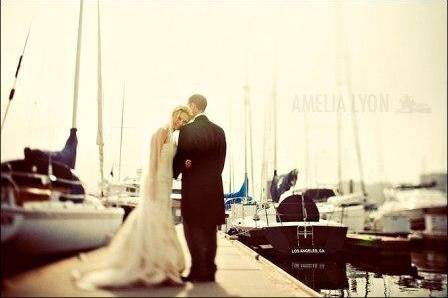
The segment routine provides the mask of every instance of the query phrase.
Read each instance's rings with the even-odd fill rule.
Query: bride
[[[151,142],[149,161],[141,186],[142,193],[139,204],[130,214],[107,248],[105,262],[101,268],[84,274],[75,273],[76,284],[82,289],[94,289],[100,287],[122,287],[140,284],[153,285],[165,282],[177,284],[182,283],[180,272],[184,270],[185,262],[182,250],[176,233],[171,211],[172,165],[173,158],[176,152],[176,147],[171,134],[187,123],[193,117],[188,106],[178,106],[173,110],[170,123],[165,127],[160,128],[152,135]]]

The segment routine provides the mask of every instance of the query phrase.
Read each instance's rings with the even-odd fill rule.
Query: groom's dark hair
[[[202,111],[205,111],[207,104],[207,99],[202,95],[198,94],[194,94],[188,99],[188,103],[194,103],[197,108]]]

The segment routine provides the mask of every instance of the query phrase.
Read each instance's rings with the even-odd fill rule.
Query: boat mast
[[[118,176],[118,180],[121,181],[121,169],[122,153],[123,129],[124,115],[124,111],[125,93],[125,83],[123,83],[123,87],[122,106],[121,121],[120,138],[120,142],[119,161],[119,167]]]
[[[271,117],[267,117],[269,111],[270,111],[269,105],[266,110],[265,117],[265,134],[268,127],[269,127],[269,135],[271,139],[273,134],[273,146],[273,169],[275,174],[277,171],[277,64],[275,63],[273,76],[272,95],[271,101],[272,107],[272,113]],[[266,174],[267,168],[265,164],[265,160],[266,158],[265,154],[266,146],[266,138],[264,138],[263,164],[262,181],[262,189],[266,184]],[[271,121],[267,126],[266,124],[269,118]]]
[[[78,24],[77,50],[76,55],[75,72],[74,89],[73,97],[72,120],[72,128],[76,128],[77,126],[77,107],[78,101],[79,79],[80,58],[81,46],[82,31],[83,9],[83,4],[84,0],[81,0],[80,3],[79,17]]]
[[[367,195],[365,187],[363,169],[363,168],[360,143],[359,138],[359,132],[358,128],[357,115],[353,96],[352,99],[352,122],[355,141],[356,155],[357,156],[358,168],[360,177],[361,189],[363,193],[364,197],[365,196]],[[348,90],[351,90],[350,86]],[[348,83],[349,87],[350,83]]]
[[[304,120],[304,130],[305,148],[305,165],[306,173],[305,184],[305,188],[309,187],[310,175],[309,155],[309,136],[308,117],[308,112],[305,107],[303,116]]]
[[[267,168],[267,163],[266,159],[267,155],[266,150],[267,152],[267,136],[270,137],[270,129],[268,115],[269,108],[267,103],[265,108],[264,117],[264,134],[263,141],[262,154],[262,158],[260,186],[260,200],[263,201],[267,201],[267,199],[268,195],[266,194]]]
[[[251,109],[249,93],[247,98],[248,106],[248,118],[249,124],[248,122],[249,130],[249,142],[250,158],[251,174],[250,172],[251,180],[250,186],[251,192],[251,194],[254,194],[254,174],[253,155],[253,145],[252,130],[252,126]]]
[[[252,139],[251,115],[250,104],[250,97],[249,74],[249,55],[247,49],[246,56],[246,81],[243,86],[244,94],[244,120],[245,118],[244,127],[244,164],[245,172],[244,181],[245,183],[247,178],[249,185],[246,189],[246,198],[249,197],[249,188],[254,195],[254,188],[253,183],[254,185],[253,172],[253,162]],[[248,138],[247,131],[249,129],[250,154],[251,170],[251,178],[249,181],[248,174],[248,158],[247,154],[248,146]]]
[[[234,184],[233,181],[233,163],[232,144],[231,139],[230,137],[227,143],[228,143],[229,151],[228,149],[229,155],[228,153],[229,163],[229,193],[233,191]],[[232,130],[233,132],[232,125],[232,102],[231,100],[229,107],[229,115],[228,113],[229,120],[229,128],[230,136],[232,137],[233,135]]]
[[[340,62],[343,58],[341,47],[342,49],[341,40],[342,36],[341,35],[341,7],[339,2],[336,7],[336,69],[336,81],[338,93],[341,94],[342,92],[341,67]],[[336,113],[337,129],[337,179],[338,191],[341,195],[343,194],[342,175],[342,127],[341,123],[342,121],[342,117],[339,105],[338,104]]]
[[[248,177],[247,156],[247,150],[248,148],[247,143],[247,139],[248,119],[248,108],[249,102],[248,104],[249,96],[249,88],[247,76],[246,77],[246,83],[243,87],[244,91],[244,120],[245,118],[244,127],[244,170],[245,174],[244,181],[249,178]],[[246,192],[246,197],[248,197],[248,189]]]
[[[98,11],[97,20],[98,33],[97,38],[98,45],[97,49],[98,53],[97,68],[97,98],[98,114],[97,125],[98,123],[97,132],[97,143],[99,150],[100,172],[100,194],[102,198],[104,195],[104,173],[103,169],[104,159],[104,152],[103,129],[103,119],[102,115],[103,99],[102,85],[101,52],[101,39],[100,16],[100,9],[99,0],[97,2]]]
[[[30,24],[28,31],[24,46],[22,52],[21,56],[19,57],[19,61],[16,69],[14,82],[13,83],[13,87],[11,88],[5,112],[0,128],[0,134],[3,130],[4,124],[8,113],[11,102],[13,100],[15,92],[16,84],[18,76],[18,75],[21,65],[24,55],[30,32],[31,26]]]
[[[341,120],[342,122],[341,116],[341,112],[338,108],[337,115],[337,170],[338,192],[343,195],[342,176],[342,144],[341,139],[342,135],[342,131]]]
[[[233,179],[232,174],[233,170],[232,161],[231,153],[230,152],[229,161],[229,192],[232,192],[233,188]]]
[[[273,106],[273,123],[274,129],[273,127],[274,133],[274,165],[273,165],[275,172],[277,169],[277,66],[276,64],[274,69],[273,88],[273,92],[272,96]]]
[[[350,67],[349,60],[346,54],[347,50],[346,44],[344,42],[343,46],[343,50],[342,61],[344,68],[343,72],[345,76],[345,81],[348,95],[351,99],[352,126],[353,130],[355,146],[358,168],[360,179],[361,189],[364,196],[364,201],[367,194],[365,187],[364,179],[363,166],[362,162],[361,149],[359,137],[359,132],[357,119],[357,115],[355,103],[355,98],[352,91]],[[340,2],[337,7],[339,10],[338,19],[339,24],[341,32],[343,28],[341,6]]]
[[[341,113],[338,109],[337,114],[337,170],[338,192],[343,195],[342,176],[342,163],[341,165],[342,159],[342,144],[341,139],[342,135],[341,130],[342,129],[341,124]]]

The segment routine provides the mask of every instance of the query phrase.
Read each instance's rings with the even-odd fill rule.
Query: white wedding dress
[[[176,147],[169,132],[166,143],[161,143],[160,130],[152,136],[150,160],[141,187],[142,194],[139,204],[130,214],[107,248],[105,262],[101,268],[84,274],[76,278],[76,284],[82,289],[94,289],[100,287],[125,287],[139,284],[152,285],[168,282],[177,284],[182,282],[180,273],[184,270],[185,261],[181,246],[176,233],[171,211],[172,171],[173,158],[176,152]]]

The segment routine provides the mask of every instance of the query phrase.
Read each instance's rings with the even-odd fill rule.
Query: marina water
[[[422,250],[424,251],[413,251],[408,254],[385,258],[374,258],[370,256],[351,256],[346,254],[323,260],[283,258],[268,252],[256,251],[261,255],[285,271],[298,280],[326,297],[447,297],[447,255],[441,251]]]

